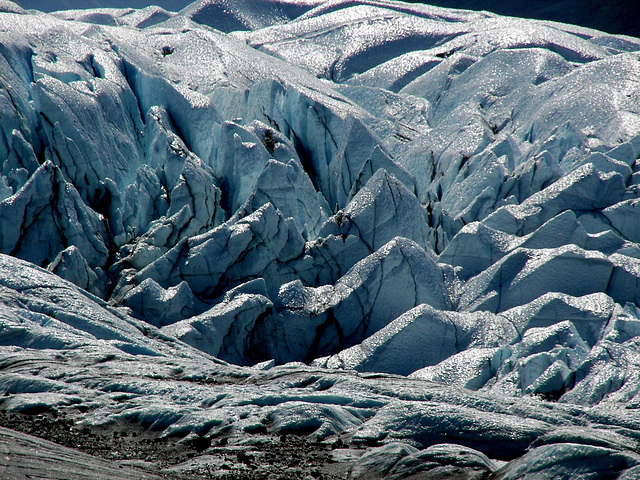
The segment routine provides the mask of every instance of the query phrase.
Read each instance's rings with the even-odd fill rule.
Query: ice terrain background
[[[639,363],[640,189],[640,40],[562,24],[383,1],[197,1],[176,14],[158,7],[41,13],[0,1],[0,252],[0,385],[3,409],[27,412],[55,408],[89,425],[129,420],[172,436],[199,436],[247,443],[290,432],[362,448],[351,478],[401,477],[456,468],[469,476],[505,478],[602,478],[636,478],[640,473]]]

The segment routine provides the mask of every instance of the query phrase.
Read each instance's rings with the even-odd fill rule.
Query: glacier
[[[192,474],[228,478],[305,478],[496,478],[637,478],[640,474],[640,374],[640,172],[640,40],[572,25],[383,0],[227,0],[199,0],[176,12],[159,7],[70,10],[45,13],[0,0],[0,412],[8,418],[67,419],[90,432],[134,430],[186,447],[200,445],[193,457],[168,464],[115,464],[83,455],[75,461],[101,469],[131,468],[130,479]],[[292,437],[324,459],[316,471],[266,455],[267,448],[286,448]],[[17,456],[30,447],[55,452],[60,446],[0,428],[0,445]],[[15,477],[21,465],[0,461]]]

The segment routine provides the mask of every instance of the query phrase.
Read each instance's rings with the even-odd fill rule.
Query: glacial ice
[[[428,235],[426,223],[423,219],[424,213],[417,198],[394,177],[389,175],[385,169],[378,169],[346,206],[327,222],[319,232],[319,237],[326,237],[330,235],[345,237],[351,235],[358,237],[371,252],[375,252],[391,239],[397,236],[409,239],[426,248],[428,244]]]
[[[518,337],[518,332],[509,319],[485,312],[471,313],[458,313],[436,310],[426,304],[422,304],[397,318],[388,325],[367,338],[360,344],[342,351],[336,355],[327,359],[318,359],[314,363],[332,368],[346,368],[361,371],[375,371],[406,375],[430,365],[436,365],[462,351],[499,346],[508,345]],[[412,351],[412,355],[408,359],[407,350]]]
[[[243,437],[296,434],[320,441],[339,441],[357,452],[349,478],[455,474],[501,478],[593,478],[610,469],[627,479],[638,475],[640,360],[640,234],[635,217],[640,196],[640,41],[567,25],[382,0],[236,1],[199,0],[178,13],[159,8],[74,10],[46,14],[0,0],[0,386],[2,409],[26,412],[58,409],[89,426],[129,420],[172,436],[200,435],[235,443]]]
[[[460,478],[480,478],[497,470],[496,464],[491,460],[481,453],[470,448],[452,444],[439,444],[420,450],[403,443],[392,443],[377,448],[362,456],[357,462],[351,473],[352,478],[387,478],[391,479],[410,478],[423,472],[429,472],[428,475],[434,477],[458,476]]]
[[[106,266],[109,251],[106,245],[106,230],[99,214],[84,203],[74,186],[67,181],[60,169],[50,161],[45,161],[31,176],[18,192],[3,201],[0,216],[2,231],[0,235],[2,251],[24,258],[38,265],[46,265],[54,260],[58,253],[70,245],[75,246],[79,254],[93,268]]]

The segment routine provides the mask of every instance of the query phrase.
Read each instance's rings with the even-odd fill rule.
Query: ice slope
[[[90,9],[95,10],[105,8],[142,9],[149,6],[155,5],[171,11],[177,12],[189,4],[189,0],[57,0],[53,1],[47,0],[21,0],[16,3],[26,9],[33,9],[48,12],[76,9]]]
[[[518,479],[539,470],[545,479],[564,474],[589,478],[615,466],[631,478],[638,471],[636,454],[640,317],[640,232],[636,216],[640,198],[640,41],[573,26],[379,0],[333,0],[322,4],[260,1],[226,3],[200,0],[176,13],[157,8],[72,11],[49,14],[24,10],[8,0],[0,3],[0,285],[3,410],[59,409],[91,425],[114,421],[133,421],[172,434],[216,438],[297,433],[361,447],[352,478],[405,477],[427,469]],[[576,455],[593,460],[583,471],[575,463]]]
[[[0,339],[0,386],[4,392],[2,409],[14,412],[62,412],[78,420],[80,429],[131,422],[158,431],[164,436],[189,439],[208,438],[219,452],[260,451],[262,444],[272,436],[295,434],[358,448],[349,454],[357,459],[349,478],[373,478],[374,474],[396,479],[426,471],[440,472],[456,468],[473,475],[493,473],[499,478],[517,478],[525,472],[548,471],[546,479],[562,471],[592,475],[613,468],[633,479],[640,461],[637,453],[640,425],[633,409],[613,408],[607,401],[593,407],[564,402],[552,404],[538,397],[520,398],[473,391],[415,378],[367,374],[313,367],[298,363],[274,366],[272,362],[254,367],[237,367],[220,361],[185,344],[157,328],[126,314],[51,273],[10,256],[1,255],[2,329]],[[526,341],[537,329],[533,328],[520,346],[521,358],[533,353],[551,337]],[[568,321],[556,328],[559,337],[573,330]],[[191,471],[192,462],[174,467],[179,471]],[[576,470],[575,457],[590,459]],[[109,467],[93,463],[86,456],[79,459],[97,468]],[[228,302],[253,294],[237,292]],[[40,464],[25,462],[35,468]]]
[[[86,480],[107,480],[115,478],[125,478],[133,480],[159,480],[163,477],[117,462],[112,462],[93,456],[79,453],[70,448],[66,448],[49,441],[0,427],[0,445],[4,455],[0,461],[0,468],[5,478],[47,478],[53,480],[63,479]]]

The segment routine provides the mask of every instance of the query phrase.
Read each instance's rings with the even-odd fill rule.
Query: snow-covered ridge
[[[452,442],[475,450],[475,469],[498,470],[489,458],[508,460],[530,453],[506,467],[501,478],[514,478],[535,463],[548,461],[545,440],[555,427],[600,429],[611,420],[622,438],[582,442],[589,447],[634,450],[639,428],[621,408],[637,405],[640,325],[640,229],[638,219],[640,168],[640,41],[567,25],[378,0],[314,2],[201,0],[176,13],[158,7],[41,13],[0,1],[0,263],[0,350],[7,365],[22,357],[37,364],[54,355],[71,355],[79,371],[87,368],[102,380],[77,384],[51,366],[28,380],[21,363],[0,382],[6,408],[25,411],[43,404],[67,410],[91,423],[129,419],[174,433],[220,436],[215,419],[238,415],[233,432],[313,431],[320,439],[342,434],[355,444],[411,443],[374,452],[353,470],[364,478],[380,458],[440,455],[411,449]],[[260,378],[274,393],[237,391],[226,409],[206,403],[206,387],[192,406],[171,369],[193,370],[197,377],[253,378],[260,370],[225,363],[293,372],[305,387],[339,392],[286,397],[274,373]],[[124,408],[99,397],[109,376],[92,369],[97,356],[110,376],[155,367],[166,386],[150,385]],[[438,415],[455,417],[450,426],[467,432],[453,439]],[[592,416],[586,424],[567,420],[568,411]],[[578,444],[568,432],[549,443]],[[398,422],[401,417],[420,418],[414,429]],[[133,380],[113,386],[114,391],[135,389]],[[635,454],[624,453],[628,469],[636,465]],[[576,454],[568,445],[560,448],[559,458]],[[246,405],[271,406],[247,415]],[[506,433],[496,441],[487,425]],[[577,450],[596,459],[609,453]],[[540,418],[543,408],[552,408],[549,419]],[[473,429],[467,422],[483,411]]]

